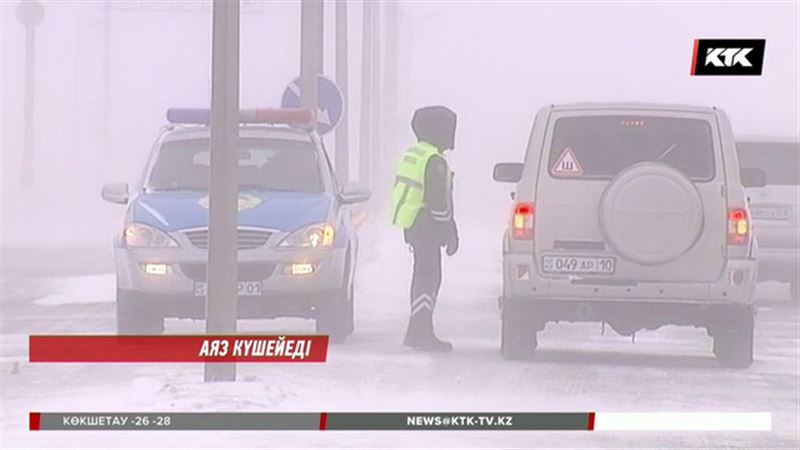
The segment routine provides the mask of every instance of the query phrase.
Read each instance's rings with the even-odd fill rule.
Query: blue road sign
[[[325,134],[333,130],[341,120],[344,112],[344,103],[342,94],[335,82],[321,75],[318,75],[318,87],[317,110],[316,114],[317,122],[317,130],[319,134]],[[282,97],[281,106],[284,108],[297,108],[301,107],[300,89],[300,78],[296,78],[285,89]]]

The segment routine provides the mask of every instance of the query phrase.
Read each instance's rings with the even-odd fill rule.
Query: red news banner
[[[265,336],[261,335],[247,336],[243,335],[227,336],[185,335],[145,336],[94,335],[90,336],[66,335],[59,336],[47,335],[31,335],[29,339],[29,362],[83,363],[134,362],[174,363],[197,362],[251,362],[264,363],[287,362],[326,362],[329,336]]]

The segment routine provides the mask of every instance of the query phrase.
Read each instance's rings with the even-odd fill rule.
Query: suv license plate
[[[755,219],[770,220],[787,220],[791,218],[791,210],[787,207],[752,207],[751,210],[752,217]]]
[[[547,255],[542,257],[542,272],[549,273],[576,274],[613,274],[615,271],[615,259],[611,257],[564,256]]]
[[[248,282],[238,282],[238,296],[262,296],[262,285],[261,281],[250,281]],[[196,282],[194,285],[194,296],[207,296],[207,282]]]

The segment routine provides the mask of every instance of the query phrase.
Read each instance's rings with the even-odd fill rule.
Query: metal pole
[[[303,0],[301,4],[301,80],[300,85],[301,105],[317,113],[317,101],[318,75],[322,73],[323,55],[323,24],[324,4],[322,0]]]
[[[399,71],[399,6],[397,2],[388,2],[385,9],[386,25],[385,33],[386,39],[386,51],[384,56],[385,64],[385,85],[383,90],[385,94],[384,119],[384,159],[388,162],[393,161],[395,156],[400,149],[396,141],[398,121]]]
[[[37,0],[27,0],[18,2],[15,10],[16,16],[19,21],[25,28],[24,95],[23,101],[24,105],[23,116],[23,146],[21,180],[23,186],[33,186],[33,171],[34,149],[33,141],[34,119],[34,94],[35,76],[34,72],[35,54],[35,34],[34,27],[44,19],[44,9],[42,3]]]
[[[24,119],[23,150],[22,183],[25,186],[33,186],[33,167],[34,151],[33,140],[34,118],[34,86],[35,80],[34,76],[35,46],[35,33],[33,25],[25,25],[25,50],[24,73],[25,80],[24,95]]]
[[[336,25],[336,55],[335,59],[336,69],[336,80],[342,94],[344,102],[344,109],[341,121],[335,132],[335,166],[337,177],[340,183],[345,184],[349,182],[349,124],[348,117],[349,113],[348,86],[348,41],[347,0],[337,0],[335,13]]]
[[[371,47],[372,53],[371,63],[372,73],[371,94],[372,104],[371,108],[372,112],[371,137],[370,141],[372,144],[371,154],[372,164],[372,185],[379,199],[383,199],[385,190],[382,181],[387,178],[382,176],[383,172],[383,152],[382,130],[383,124],[382,115],[382,103],[381,98],[382,94],[381,73],[381,29],[380,25],[381,17],[381,2],[375,2],[372,11],[373,18],[371,24],[373,28],[371,34],[373,42]]]
[[[372,0],[364,0],[363,5],[362,40],[361,92],[360,132],[359,179],[360,183],[370,187],[372,186],[370,174],[371,164],[370,152],[373,144],[371,140],[372,112],[372,85],[373,79],[372,75],[373,39],[372,35],[373,31],[372,25],[374,4]]]
[[[73,126],[76,131],[76,140],[77,148],[84,148],[82,140],[83,135],[81,125],[82,107],[83,105],[81,93],[81,68],[83,67],[81,55],[82,48],[81,35],[81,18],[76,16],[75,50],[74,65],[74,113],[72,116],[73,122]]]
[[[110,62],[111,56],[111,29],[110,25],[111,13],[111,9],[110,0],[104,0],[103,9],[103,82],[103,111],[102,152],[106,153],[111,150],[110,141],[110,129],[111,121],[110,117],[111,91],[110,87],[111,85]]]
[[[237,214],[238,206],[237,159],[239,116],[239,0],[214,0],[213,7],[211,133],[211,151],[208,266],[207,271],[206,333],[210,335],[231,334],[236,333],[237,304]],[[204,381],[236,381],[236,363],[205,363]]]

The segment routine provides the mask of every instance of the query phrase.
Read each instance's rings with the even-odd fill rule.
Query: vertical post
[[[372,114],[371,137],[370,141],[372,145],[371,153],[372,165],[371,175],[372,179],[372,187],[378,198],[383,199],[385,191],[383,181],[383,155],[384,151],[382,137],[383,119],[382,107],[381,58],[381,2],[375,2],[372,11],[372,30],[371,34],[372,38],[371,75],[372,79],[371,86],[372,91],[371,95],[372,103],[371,110]],[[373,202],[373,204],[380,204],[380,202]]]
[[[347,0],[337,0],[335,13],[336,31],[336,54],[335,58],[336,72],[336,81],[342,94],[344,107],[342,118],[335,132],[335,170],[340,183],[345,184],[349,182],[349,123],[348,119],[349,111],[348,82],[348,41]]]
[[[324,4],[322,0],[302,0],[301,7],[301,78],[300,85],[301,105],[317,113],[318,89],[318,75],[322,73],[323,53],[323,24]]]
[[[236,332],[237,305],[237,242],[238,186],[237,182],[239,110],[239,0],[214,0],[213,7],[212,82],[211,121],[211,153],[209,223],[209,240],[207,274],[206,334],[232,334]],[[204,381],[236,381],[236,363],[205,363]]]
[[[104,0],[103,7],[103,59],[102,63],[103,89],[102,109],[103,113],[102,147],[101,151],[106,154],[110,149],[110,131],[111,121],[110,117],[111,91],[110,87],[111,85],[110,62],[111,56],[111,29],[110,25],[111,13],[111,9],[110,0]]]
[[[82,122],[81,117],[83,113],[82,108],[83,105],[81,93],[81,68],[83,67],[81,55],[82,50],[81,31],[81,18],[76,16],[75,41],[74,74],[75,81],[73,86],[74,100],[74,109],[72,118],[76,136],[75,140],[76,144],[76,148],[84,148],[82,140]]]
[[[22,184],[25,186],[32,186],[33,182],[33,165],[34,153],[33,140],[34,118],[34,85],[35,35],[34,27],[30,25],[25,25],[25,51],[24,74],[25,79],[24,98],[24,118],[23,151]]]
[[[383,131],[384,139],[384,158],[387,163],[391,163],[398,151],[397,132],[398,120],[399,74],[399,7],[398,2],[387,2],[385,10],[386,24],[385,28],[386,48],[384,57],[385,63],[385,83],[383,92],[385,92],[384,113],[384,120],[385,126]]]
[[[360,129],[359,183],[372,187],[370,154],[373,145],[371,141],[372,113],[372,85],[373,79],[372,74],[373,58],[373,29],[372,24],[374,17],[372,11],[375,5],[372,0],[363,0],[362,44],[361,93]]]
[[[33,141],[34,119],[34,94],[35,76],[34,72],[35,54],[35,27],[44,19],[44,9],[42,3],[37,0],[25,0],[18,3],[15,11],[17,19],[25,28],[24,95],[24,105],[23,118],[24,122],[23,141],[23,149],[21,181],[24,186],[31,186],[33,182],[33,171],[34,149]]]

